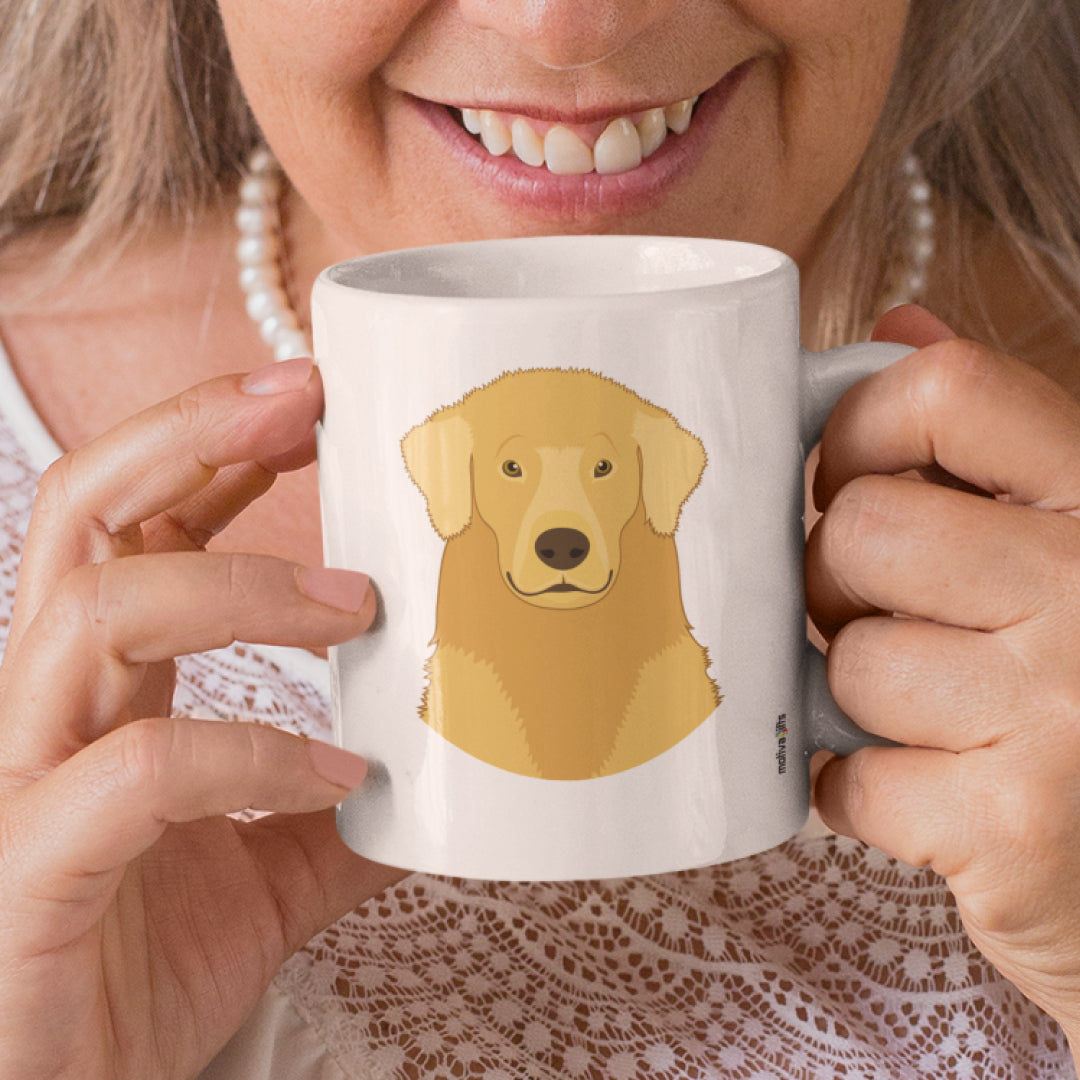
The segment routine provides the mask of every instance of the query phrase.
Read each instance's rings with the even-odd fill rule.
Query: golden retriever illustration
[[[425,498],[432,526],[446,542],[440,571],[434,644],[420,716],[448,740],[480,760],[528,776],[569,780],[609,775],[644,763],[677,743],[708,717],[721,701],[705,649],[693,638],[684,612],[674,534],[683,504],[698,484],[707,460],[702,444],[670,415],[614,381],[585,370],[538,369],[511,372],[471,392],[409,431],[401,443],[407,470]]]

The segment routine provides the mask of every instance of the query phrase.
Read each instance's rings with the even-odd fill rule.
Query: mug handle
[[[915,350],[906,345],[870,342],[843,346],[820,353],[802,352],[801,435],[804,448],[810,448],[819,441],[830,413],[842,395],[855,384],[867,376],[881,370]],[[803,672],[803,701],[807,729],[806,756],[818,750],[826,750],[845,757],[864,746],[899,746],[896,742],[864,732],[837,706],[828,687],[826,659],[813,644],[807,641]]]

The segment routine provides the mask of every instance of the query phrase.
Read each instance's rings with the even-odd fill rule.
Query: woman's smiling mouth
[[[701,95],[697,95],[663,107],[658,107],[588,124],[557,123],[525,115],[489,110],[450,108],[451,114],[495,157],[511,152],[520,160],[533,167],[545,167],[556,175],[576,175],[594,171],[604,175],[621,173],[637,167],[663,144],[669,131],[681,136],[688,130],[694,108]]]
[[[510,107],[501,110],[465,103],[451,104],[405,95],[441,138],[450,155],[501,200],[520,211],[545,212],[559,219],[638,214],[663,201],[672,191],[673,184],[693,171],[702,159],[738,88],[755,66],[752,59],[743,62],[698,95],[675,102],[620,114],[617,107],[600,116],[569,118],[548,113],[544,119]]]

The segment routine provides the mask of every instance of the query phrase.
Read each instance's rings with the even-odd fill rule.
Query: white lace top
[[[415,876],[329,927],[286,963],[257,1011],[203,1075],[203,1080],[351,1080],[461,1077],[494,1080],[689,1078],[859,1078],[1075,1078],[1061,1030],[1002,978],[968,943],[944,883],[932,873],[897,864],[873,849],[836,837],[805,834],[770,852],[715,868],[654,878],[563,884],[503,885]],[[176,712],[205,717],[255,716],[298,732],[329,738],[324,663],[300,651],[239,645],[180,661]],[[0,645],[6,634],[20,550],[38,477],[57,449],[23,396],[0,349]]]

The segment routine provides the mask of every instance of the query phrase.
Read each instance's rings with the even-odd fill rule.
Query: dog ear
[[[668,413],[658,410],[654,413],[641,410],[635,415],[633,435],[640,449],[642,480],[642,499],[647,519],[656,533],[669,536],[675,531],[682,506],[698,484],[706,465],[706,454],[701,440],[680,426]]]
[[[409,431],[401,442],[403,456],[410,476],[426,499],[430,520],[437,533],[445,540],[460,533],[469,524],[472,514],[472,493],[471,460],[473,444],[472,431],[466,420],[456,412],[444,410]]]

